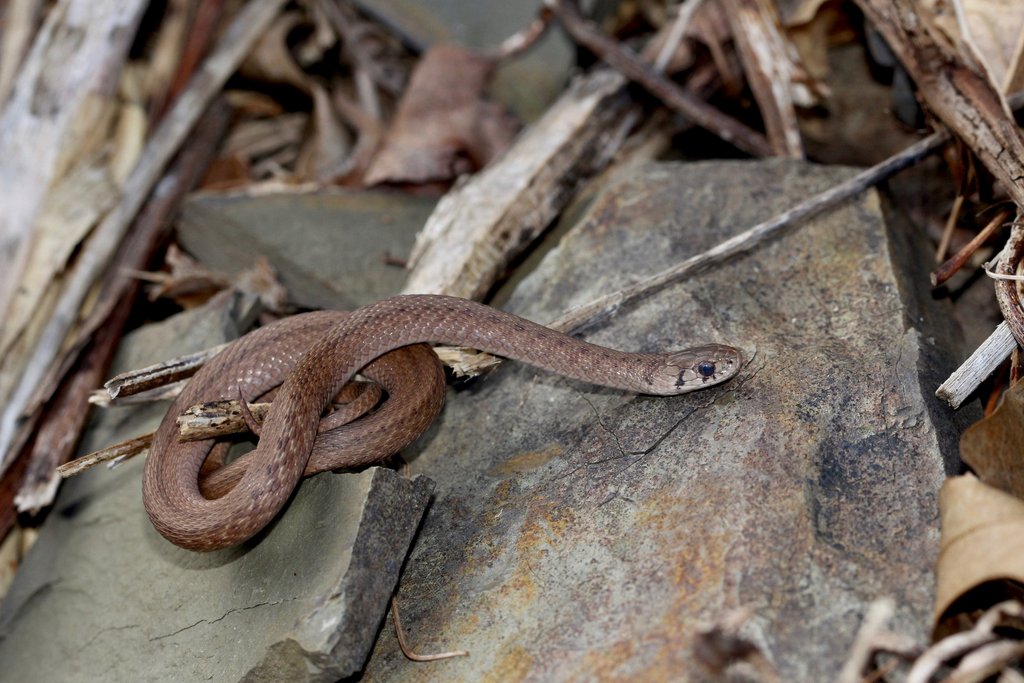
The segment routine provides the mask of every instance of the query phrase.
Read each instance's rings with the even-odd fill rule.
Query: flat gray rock
[[[306,195],[292,194],[254,196],[200,195],[187,200],[177,227],[178,242],[206,266],[231,275],[251,267],[258,257],[267,257],[288,291],[290,301],[304,308],[352,309],[399,292],[405,279],[405,269],[384,263],[386,256],[404,259],[410,251],[417,231],[422,227],[433,208],[436,199],[389,191],[352,191],[336,188]]]
[[[141,462],[89,473],[68,483],[0,611],[0,658],[5,680],[333,680],[361,668],[366,649],[378,638],[363,680],[705,680],[692,648],[698,627],[741,605],[755,615],[745,630],[787,681],[831,680],[844,659],[866,606],[877,596],[892,596],[900,608],[893,627],[926,639],[938,529],[935,494],[946,472],[956,468],[957,421],[931,395],[950,367],[955,338],[934,302],[913,298],[927,283],[906,228],[886,226],[875,194],[870,194],[734,261],[623,310],[586,338],[623,349],[662,350],[711,340],[741,345],[751,359],[741,376],[721,387],[675,398],[639,397],[580,384],[512,364],[454,391],[439,423],[417,444],[412,471],[437,480],[437,494],[401,578],[401,606],[412,646],[421,652],[468,648],[470,657],[418,665],[400,655],[391,629],[377,630],[430,491],[430,482],[373,469],[358,475],[321,475],[305,482],[283,517],[259,540],[240,549],[205,556],[179,550],[154,534],[140,500]],[[679,261],[847,177],[851,171],[780,161],[641,166],[615,181],[510,298],[508,307],[540,322]],[[237,333],[238,307],[227,302],[139,330],[125,347],[119,367],[133,367],[211,345]],[[164,406],[104,412],[82,448],[87,451],[153,428]],[[318,242],[305,263],[295,248],[296,272],[306,272],[333,247]],[[189,348],[166,344],[185,337]]]
[[[323,474],[306,481],[277,522],[260,536],[239,548],[204,555],[179,549],[160,537],[148,522],[141,501],[142,458],[132,460],[113,472],[99,467],[65,483],[54,508],[0,608],[0,665],[4,681],[166,681],[334,681],[361,668],[381,623],[408,548],[434,486],[422,476],[410,481],[393,471],[374,467],[356,475]],[[238,335],[234,303],[221,296],[218,303],[145,327],[126,338],[117,361],[119,369],[133,368],[211,346]],[[105,410],[95,421],[82,448],[84,453],[155,428],[167,407],[163,404]]]
[[[738,606],[752,610],[745,632],[787,681],[831,681],[841,668],[867,605],[877,597],[892,596],[899,608],[892,627],[926,641],[939,530],[935,496],[945,475],[956,466],[957,421],[971,420],[943,409],[931,395],[952,364],[957,335],[942,325],[951,318],[926,297],[927,281],[905,226],[889,229],[873,191],[744,256],[663,291],[587,335],[588,340],[628,350],[663,350],[711,340],[740,345],[752,359],[738,378],[720,387],[674,398],[634,396],[578,384],[512,363],[455,393],[410,468],[439,482],[437,492],[400,583],[403,619],[414,648],[421,652],[467,649],[472,656],[425,664],[407,662],[390,632],[383,630],[363,680],[706,680],[693,650],[697,629]],[[541,322],[691,256],[850,176],[852,170],[778,161],[647,165],[630,171],[597,198],[585,217],[518,288],[507,307]]]

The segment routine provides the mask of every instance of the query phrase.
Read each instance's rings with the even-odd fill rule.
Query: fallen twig
[[[753,617],[753,612],[747,607],[738,607],[726,611],[716,617],[712,623],[699,626],[693,640],[693,654],[697,660],[715,674],[721,675],[731,666],[740,662],[747,662],[754,668],[758,675],[757,679],[766,683],[775,683],[781,680],[773,664],[756,643],[742,633],[743,626]]]
[[[125,459],[135,456],[149,448],[154,435],[150,433],[127,440],[66,463],[57,468],[57,472],[62,478],[66,479],[103,462],[107,462],[118,459]]]
[[[947,378],[936,390],[935,395],[946,402],[954,409],[959,408],[976,389],[986,379],[1004,362],[1017,345],[1007,322],[1003,321],[989,337],[972,353],[970,357]]]
[[[933,287],[943,284],[964,266],[982,244],[998,230],[1010,216],[1012,212],[1004,210],[999,212],[972,240],[955,254],[942,263],[930,276],[931,283]]]
[[[750,250],[790,225],[833,207],[930,155],[949,139],[947,132],[938,131],[912,145],[905,150],[837,185],[808,199],[797,206],[720,243],[705,252],[695,255],[636,284],[600,298],[590,303],[570,311],[549,325],[554,329],[571,333],[600,322],[626,304],[638,301],[710,266]]]
[[[1018,206],[1018,216],[1012,226],[1010,236],[995,264],[995,274],[1012,277],[996,278],[995,283],[996,298],[1004,318],[1018,345],[1024,345],[1024,311],[1022,311],[1018,286],[1012,276],[1016,276],[1024,254],[1024,221],[1019,213],[1021,209]]]
[[[192,376],[203,364],[226,348],[230,342],[208,349],[119,374],[107,381],[104,385],[111,402],[124,397],[138,394]]]
[[[878,670],[866,676],[864,672],[868,670],[876,654],[880,652],[893,653],[903,659],[912,659],[920,655],[922,649],[910,637],[889,631],[888,626],[895,613],[895,603],[890,598],[881,598],[872,602],[867,611],[849,655],[835,683],[862,683],[866,680],[877,679]]]
[[[884,37],[889,46],[919,87],[917,91],[927,106],[949,129],[966,143],[981,162],[1003,185],[1018,206],[1024,206],[1024,137],[1006,107],[1006,102],[987,77],[984,67],[974,61],[970,50],[959,50],[922,10],[920,4],[907,0],[855,0],[857,4]]]
[[[250,431],[249,418],[261,425],[272,404],[268,402],[246,404],[249,416],[244,416],[241,399],[208,402],[189,407],[177,418],[181,441],[194,441]]]
[[[696,10],[702,4],[703,0],[688,0],[677,5],[677,15],[653,64],[653,69],[659,73],[664,73],[674,53],[677,49]]]

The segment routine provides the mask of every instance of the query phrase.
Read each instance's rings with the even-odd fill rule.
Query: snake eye
[[[704,378],[711,378],[716,372],[716,367],[713,362],[704,360],[699,363],[696,368],[697,372]]]

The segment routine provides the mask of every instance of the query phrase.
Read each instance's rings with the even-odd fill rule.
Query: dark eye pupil
[[[698,373],[702,376],[707,378],[712,376],[715,374],[716,368],[715,363],[708,361],[703,361],[697,365],[697,369]]]

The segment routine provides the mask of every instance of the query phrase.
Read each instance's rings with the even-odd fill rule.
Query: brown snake
[[[436,357],[423,342],[468,346],[525,363],[577,380],[644,394],[675,395],[721,383],[739,372],[742,357],[736,348],[713,344],[667,353],[628,353],[597,346],[475,302],[438,295],[411,295],[382,300],[349,314],[324,312],[295,316],[242,337],[200,370],[171,407],[156,433],[143,478],[143,498],[148,515],[159,532],[176,545],[203,552],[236,545],[255,535],[280,511],[302,476],[327,469],[365,465],[393,454],[422,433],[440,409],[444,394],[444,376]],[[286,376],[262,428],[258,448],[211,477],[220,480],[212,500],[201,493],[198,478],[213,441],[179,442],[176,417],[191,404],[241,395],[250,401],[272,388]],[[383,386],[390,398],[379,410],[349,425],[318,434],[319,419],[331,398],[359,371]]]

